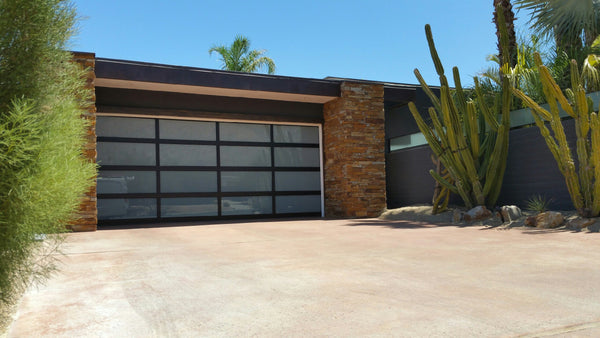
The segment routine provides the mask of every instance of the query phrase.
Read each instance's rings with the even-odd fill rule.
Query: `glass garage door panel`
[[[226,217],[231,216],[317,214],[321,211],[320,132],[319,127],[226,122],[192,121],[163,119],[99,116],[97,120],[97,146],[100,169],[97,182],[98,202],[98,218],[106,224],[126,223],[130,220],[172,220],[178,218]]]
[[[321,212],[321,195],[296,195],[292,196],[276,196],[276,214],[294,213]]]
[[[274,138],[274,142],[283,143],[302,143],[319,144],[319,127],[303,126],[296,126],[278,125],[274,125],[273,128]]]
[[[102,220],[119,219],[129,219],[152,218],[156,218],[157,216],[156,199],[150,198],[112,198],[108,199],[97,199],[98,219]]]
[[[275,172],[275,185],[277,191],[319,191],[321,183],[320,180],[320,172]]]
[[[270,125],[258,124],[236,123],[225,123],[223,122],[219,124],[220,126],[220,132],[219,136],[221,141],[257,142],[270,142]]]
[[[108,171],[100,171],[97,180],[97,194],[132,193],[152,193],[156,192],[156,171],[118,171],[110,170]]]
[[[144,143],[107,142],[97,142],[97,153],[98,151],[97,162],[101,165],[111,165],[152,166],[156,165],[156,148],[154,144]]]
[[[299,148],[293,147],[287,148],[288,147],[283,147],[279,148],[274,149],[275,166],[288,167],[320,167],[319,148]]]
[[[211,145],[193,145],[171,144],[160,144],[160,166],[216,166],[216,147]]]
[[[240,146],[222,146],[220,149],[221,166],[246,167],[267,167],[271,166],[271,149],[268,147]]]
[[[217,192],[217,171],[161,171],[160,177],[161,183],[161,193],[176,193],[199,192]]]
[[[272,198],[269,196],[251,196],[247,197],[224,197],[222,200],[222,215],[247,215],[270,214],[272,213]]]
[[[272,172],[235,172],[221,171],[221,190],[224,192],[239,192],[260,191],[260,192],[272,190]]]
[[[139,138],[155,138],[155,119],[131,118],[117,117],[103,116],[99,116],[96,121],[96,134],[100,137],[116,137]]]
[[[159,133],[161,139],[193,140],[216,141],[216,122],[210,122],[185,121],[173,120],[159,120]]]
[[[162,217],[187,217],[210,216],[218,216],[218,206],[216,197],[208,197],[204,198],[161,198],[161,213]]]

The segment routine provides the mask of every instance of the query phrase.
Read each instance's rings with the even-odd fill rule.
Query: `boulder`
[[[559,212],[550,211],[541,213],[536,216],[536,227],[543,229],[549,229],[556,228],[560,226],[564,223],[564,216]]]
[[[525,220],[524,224],[527,226],[534,227],[536,226],[536,216],[528,216]]]
[[[582,229],[590,226],[595,223],[595,219],[577,217],[566,222],[566,227],[571,230],[575,230],[578,231]]]
[[[482,220],[490,217],[493,214],[484,206],[478,206],[466,212],[463,216],[463,220],[467,222]]]
[[[520,208],[514,205],[507,205],[501,207],[500,213],[502,217],[502,221],[505,222],[511,222],[516,220],[523,216]]]
[[[587,226],[587,230],[590,232],[600,232],[600,222],[595,222]]]
[[[462,219],[463,216],[461,211],[457,209],[454,209],[453,212],[453,223],[460,223]]]

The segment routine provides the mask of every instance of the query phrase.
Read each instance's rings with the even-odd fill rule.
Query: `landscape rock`
[[[548,211],[548,212],[541,213],[536,216],[536,227],[543,229],[549,229],[556,228],[560,226],[564,223],[564,216],[559,212]]]
[[[463,216],[461,211],[458,209],[454,209],[453,214],[453,223],[460,223],[462,219]]]
[[[595,221],[595,222],[587,226],[587,230],[590,232],[600,232],[600,221]],[[598,218],[594,219],[597,220],[597,219]]]
[[[500,212],[502,217],[502,221],[505,222],[509,222],[514,221],[522,217],[522,213],[520,208],[514,205],[505,205],[507,206],[502,206]]]
[[[524,224],[527,226],[534,227],[535,227],[537,222],[536,221],[536,216],[528,216],[525,220]]]
[[[576,230],[578,231],[582,229],[590,226],[595,223],[596,219],[584,218],[578,218],[580,217],[569,220],[566,224],[566,227],[571,230]]]
[[[466,212],[463,216],[463,220],[467,222],[482,220],[490,217],[493,214],[484,206],[478,206]]]

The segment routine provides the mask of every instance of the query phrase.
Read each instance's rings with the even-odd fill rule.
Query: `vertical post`
[[[95,80],[95,53],[73,52],[73,61],[80,64],[85,69],[87,69],[86,78],[86,88],[91,91],[90,101],[86,103],[83,109],[82,118],[87,120],[89,123],[85,139],[85,144],[83,148],[84,157],[95,164],[97,155],[96,146],[96,108],[95,101],[96,101],[94,80]],[[75,232],[88,231],[97,231],[97,207],[96,184],[94,184],[85,194],[82,199],[77,217],[67,227]]]
[[[325,187],[325,216],[330,217],[355,218],[360,217],[377,217],[386,208],[385,145],[384,89],[382,84],[377,84],[361,82],[342,82],[341,87],[341,94],[339,98],[325,104],[324,109],[324,141],[323,145],[325,161],[324,169],[325,173],[324,183]]]

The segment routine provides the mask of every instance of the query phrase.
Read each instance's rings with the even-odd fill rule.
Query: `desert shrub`
[[[541,213],[549,210],[550,204],[552,200],[553,199],[549,199],[544,196],[537,194],[538,195],[534,195],[527,200],[525,201],[526,209],[526,210],[538,213]]]
[[[31,282],[43,279],[53,270],[57,252],[66,224],[74,215],[82,195],[93,183],[95,165],[85,160],[82,153],[87,122],[81,118],[81,107],[85,105],[90,94],[84,89],[83,70],[71,60],[71,54],[66,51],[66,44],[73,32],[76,16],[74,8],[68,1],[56,0],[2,0],[0,4],[0,304],[9,302],[16,293]]]

